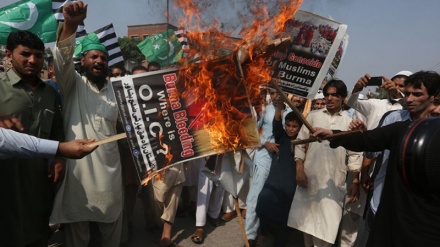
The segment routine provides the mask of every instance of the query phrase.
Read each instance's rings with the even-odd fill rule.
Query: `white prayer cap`
[[[400,76],[404,76],[408,77],[413,74],[411,71],[401,71],[399,72],[392,77],[391,80],[392,80],[396,77]]]
[[[314,100],[320,99],[324,99],[324,95],[323,95],[322,91],[320,91],[315,95]]]

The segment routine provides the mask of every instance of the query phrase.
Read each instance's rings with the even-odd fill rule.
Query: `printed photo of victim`
[[[329,22],[324,19],[321,23],[317,17],[312,19],[305,15],[302,17],[300,12],[295,18],[287,21],[285,26],[286,30],[285,31],[291,35],[294,39],[291,47],[293,51],[308,53],[310,53],[318,57],[326,57],[336,37],[338,30],[339,25],[333,25]]]
[[[292,41],[289,48],[272,53],[272,61],[274,73],[274,77],[280,79],[280,86],[283,91],[293,94],[311,99],[317,92],[321,83],[325,78],[328,73],[334,74],[342,58],[348,37],[345,34],[347,26],[343,24],[309,12],[303,11],[298,11],[293,19],[287,20],[284,27],[284,32],[290,36]]]

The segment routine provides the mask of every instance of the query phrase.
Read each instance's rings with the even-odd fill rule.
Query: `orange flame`
[[[183,11],[184,17],[179,19],[179,25],[188,29],[187,37],[191,44],[190,54],[186,61],[187,65],[181,68],[178,75],[184,78],[185,93],[181,97],[195,96],[195,102],[201,101],[205,104],[196,119],[204,124],[204,129],[208,130],[214,148],[219,151],[231,149],[246,148],[250,141],[243,123],[249,117],[249,113],[244,113],[237,103],[249,102],[247,96],[253,102],[259,102],[261,86],[267,86],[271,78],[271,68],[267,63],[270,56],[266,53],[274,38],[283,30],[284,24],[287,20],[292,18],[301,5],[302,0],[293,0],[280,4],[279,14],[271,17],[266,7],[260,5],[252,10],[254,17],[253,23],[241,31],[242,39],[232,39],[216,29],[217,23],[206,31],[201,31],[204,25],[200,17],[201,9],[191,0],[175,0],[175,6]],[[238,85],[245,85],[246,92],[239,92],[239,86],[232,90],[230,82],[234,82]],[[226,46],[231,50],[226,62],[219,62],[226,53],[222,49]],[[236,65],[245,61],[243,65],[243,75]],[[197,65],[188,64],[195,61],[203,61]],[[245,57],[241,62],[240,56]]]
[[[163,133],[159,133],[159,144],[162,148],[166,150],[166,154],[165,156],[166,160],[166,164],[163,166],[165,167],[169,166],[171,163],[173,156],[170,151],[171,147],[163,143],[163,139],[164,135]],[[155,178],[160,181],[163,181],[163,179],[165,175],[166,170],[161,170],[163,171],[159,171],[156,175]]]
[[[170,151],[171,147],[163,143],[163,139],[164,135],[163,133],[159,133],[159,145],[165,150],[167,154],[165,155],[166,163],[163,167],[163,168],[157,171],[150,171],[152,170],[147,171],[147,176],[141,181],[141,185],[146,186],[148,183],[153,177],[160,181],[163,181],[165,174],[166,170],[171,163],[173,156]]]

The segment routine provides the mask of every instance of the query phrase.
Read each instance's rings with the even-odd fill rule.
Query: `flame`
[[[261,1],[254,2],[251,9],[254,19],[252,23],[241,31],[242,39],[233,39],[218,30],[218,22],[208,29],[200,16],[202,12],[200,7],[192,0],[175,0],[175,7],[183,11],[184,17],[179,18],[179,26],[184,27],[190,31],[186,33],[187,37],[191,44],[189,55],[182,63],[186,64],[179,69],[179,76],[183,78],[185,90],[181,98],[195,97],[194,104],[202,102],[203,106],[200,112],[195,118],[198,123],[203,123],[203,128],[208,131],[212,141],[211,145],[218,151],[245,148],[249,145],[250,140],[243,123],[248,118],[250,113],[243,112],[243,104],[249,102],[247,96],[254,105],[261,104],[260,96],[261,86],[267,86],[271,78],[272,68],[267,64],[270,59],[269,49],[274,46],[272,39],[280,35],[284,28],[284,24],[287,20],[292,18],[302,4],[302,0],[294,0],[279,2],[280,7],[277,15],[271,16],[266,6],[262,5]],[[231,51],[229,55],[225,57],[225,53],[221,48],[228,46]],[[242,70],[236,65],[242,63]],[[244,17],[242,23],[248,23]],[[244,88],[245,92],[239,91]],[[234,82],[237,85],[231,86]]]
[[[163,133],[159,133],[159,145],[164,149],[166,153],[165,157],[166,161],[162,169],[156,171],[152,171],[152,170],[147,171],[147,176],[141,181],[141,185],[146,186],[150,180],[154,177],[155,179],[159,181],[163,181],[165,174],[167,168],[168,168],[172,161],[173,156],[170,151],[171,147],[163,143],[163,139],[164,135]]]
[[[164,150],[165,148],[166,156],[165,154],[166,163],[164,166],[164,167],[168,167],[171,163],[173,156],[170,151],[171,149],[171,147],[163,143],[163,139],[164,135],[163,133],[159,133],[159,144]],[[164,169],[165,170],[158,171],[156,175],[155,176],[156,179],[162,182],[165,175],[166,170]]]

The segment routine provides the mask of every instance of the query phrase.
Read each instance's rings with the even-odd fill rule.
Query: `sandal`
[[[195,231],[191,237],[192,242],[196,244],[202,244],[204,241],[204,229],[201,227],[197,227]]]
[[[219,219],[213,218],[208,215],[207,214],[207,219],[210,224],[215,227],[221,226],[222,225],[222,221]]]

